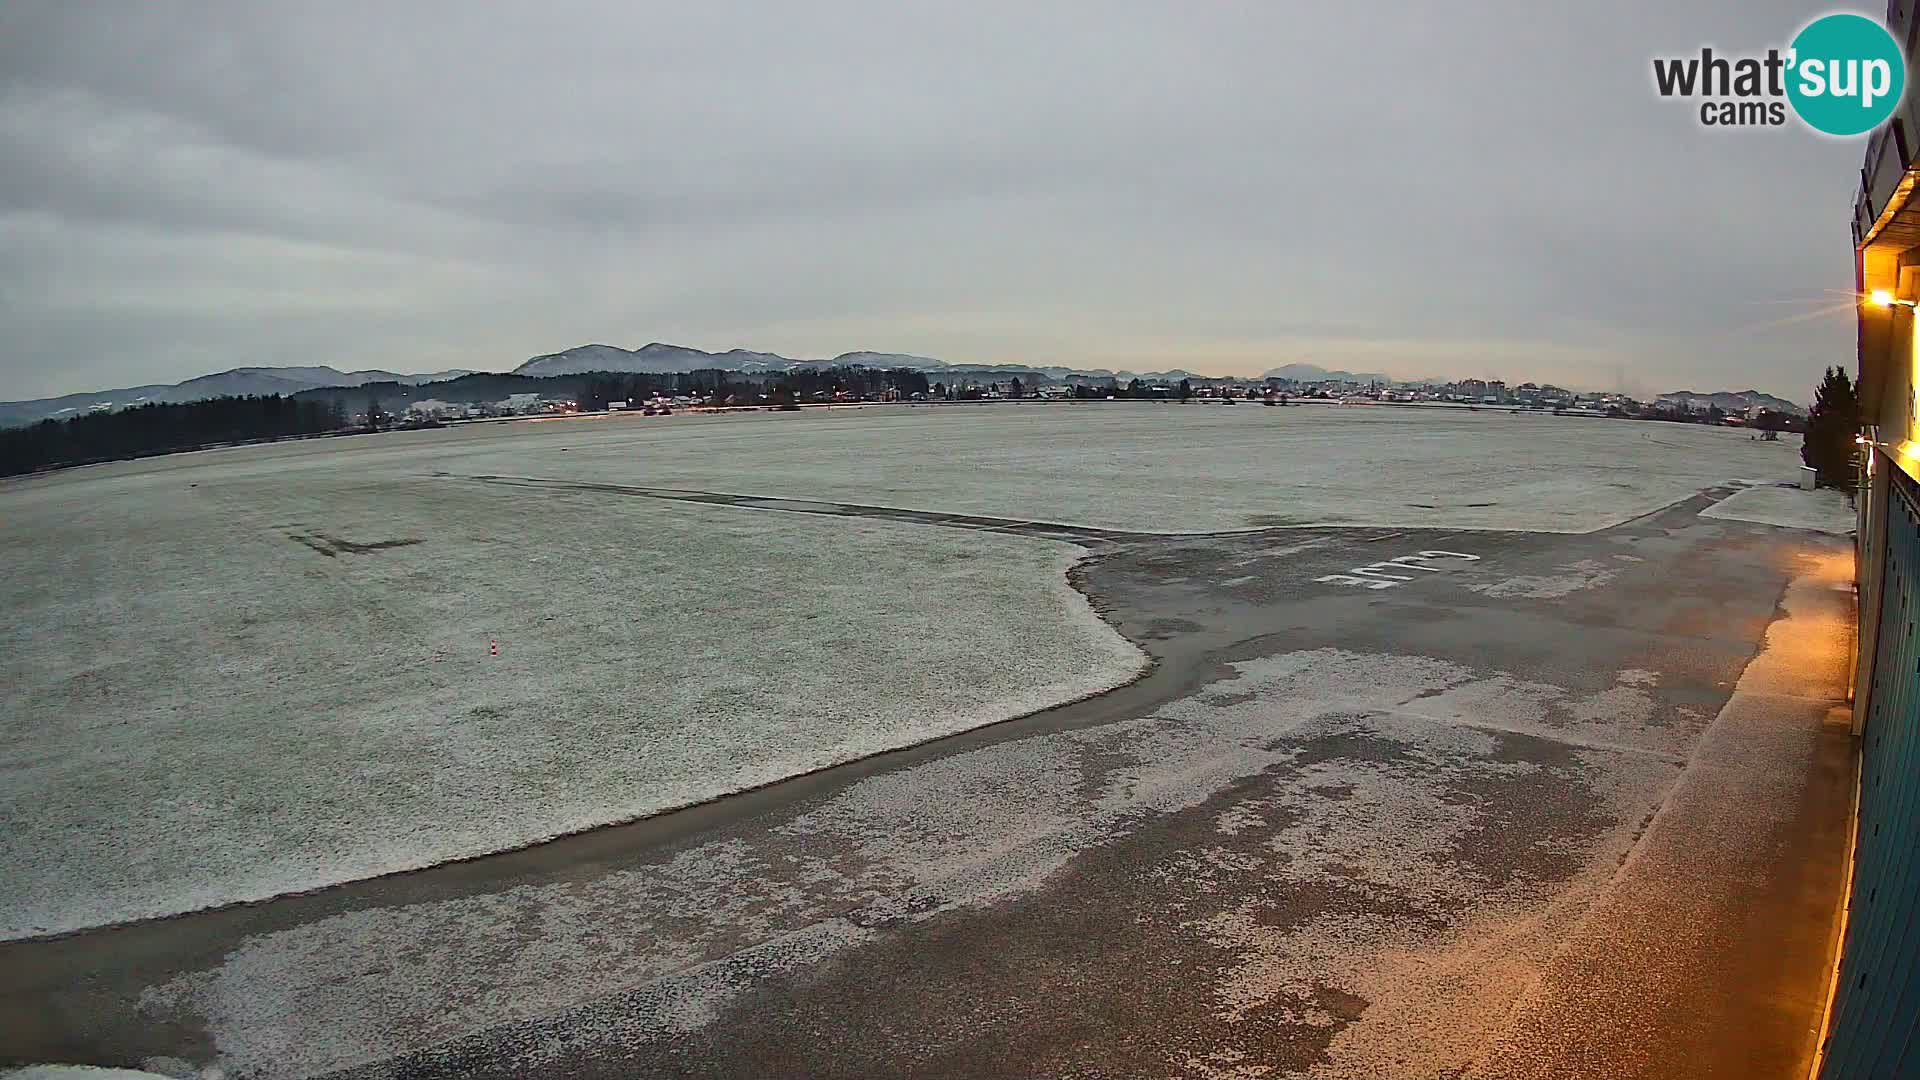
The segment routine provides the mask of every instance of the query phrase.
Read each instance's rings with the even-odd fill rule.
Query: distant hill
[[[1679,405],[1683,404],[1692,409],[1703,410],[1715,405],[1727,412],[1742,412],[1755,406],[1803,416],[1806,410],[1794,402],[1752,389],[1746,391],[1732,392],[1725,391],[1708,393],[1681,391],[1659,395],[1657,400],[1662,403]]]
[[[866,351],[847,352],[829,359],[803,359],[741,349],[715,353],[667,343],[653,342],[633,350],[602,344],[590,344],[531,358],[513,370],[512,374],[535,377],[592,372],[641,373],[682,373],[705,369],[719,369],[747,372],[783,371],[797,367],[862,366],[872,368],[910,368],[918,370],[935,370],[949,367],[944,361],[915,355]]]
[[[784,370],[798,362],[775,354],[736,349],[723,353],[709,353],[699,349],[653,341],[634,351],[603,344],[590,344],[531,358],[513,370],[512,374],[539,377],[598,371],[628,373],[681,373],[704,369],[720,368],[743,371]]]
[[[911,368],[943,378],[1007,378],[1037,374],[1053,380],[1111,378],[1123,383],[1137,377],[1149,382],[1176,382],[1182,378],[1203,379],[1207,376],[1181,369],[1142,373],[1014,363],[952,363],[918,355],[867,351],[846,352],[829,359],[802,359],[739,349],[716,353],[656,341],[633,351],[603,344],[591,344],[532,358],[513,370],[512,374],[535,377],[598,372],[671,374],[706,369],[721,369],[754,373],[804,367],[861,366],[872,368]]]
[[[377,400],[386,411],[398,413],[415,401],[435,400],[453,403],[496,402],[518,393],[534,393],[552,397],[569,398],[578,396],[594,378],[589,373],[537,376],[491,372],[471,372],[454,379],[431,383],[372,382],[355,386],[320,387],[300,391],[294,399],[304,401],[318,400],[338,404],[350,412],[363,411],[370,401]]]
[[[955,365],[929,372],[930,378],[943,379],[965,378],[988,380],[1004,380],[1013,377],[1039,376],[1049,380],[1104,385],[1108,380],[1123,385],[1136,378],[1146,383],[1171,384],[1183,379],[1202,380],[1209,377],[1181,369],[1159,372],[1112,371],[1103,369],[1086,370],[1061,367],[1006,364],[984,365]]]
[[[1267,370],[1263,378],[1288,379],[1300,382],[1341,381],[1360,383],[1380,382],[1385,383],[1390,381],[1385,375],[1377,373],[1358,373],[1339,370],[1328,370],[1313,364],[1295,363]]]
[[[174,384],[151,384],[41,399],[0,403],[0,427],[29,425],[43,419],[72,417],[99,407],[116,409],[153,402],[178,403],[219,397],[275,394],[288,395],[320,387],[354,386],[382,382],[416,385],[456,378],[469,373],[459,369],[423,374],[401,374],[377,370],[342,372],[330,367],[243,367],[190,379]]]
[[[945,361],[916,355],[865,351],[855,351],[840,354],[829,361],[821,362],[826,366],[862,366],[872,368],[911,368],[917,370],[934,370],[950,367]]]

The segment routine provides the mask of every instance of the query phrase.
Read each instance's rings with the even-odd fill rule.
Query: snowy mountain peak
[[[1804,414],[1805,410],[1794,402],[1756,390],[1750,389],[1745,391],[1694,392],[1682,391],[1659,395],[1658,401],[1702,410],[1716,406],[1726,412],[1741,412],[1754,407],[1795,414]]]

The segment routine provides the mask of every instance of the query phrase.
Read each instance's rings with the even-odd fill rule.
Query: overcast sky
[[[1823,363],[1852,363],[1850,215],[1863,143],[1821,139],[1800,126],[1715,133],[1651,90],[1651,57],[1775,46],[1826,6],[1750,0],[1709,3],[876,3],[39,3],[4,0],[0,29],[0,399],[182,379],[239,365],[499,369],[583,342],[745,347],[810,358],[865,348],[958,360],[1252,374],[1289,361],[1413,376],[1505,377],[1638,392],[1758,388],[1805,401]]]

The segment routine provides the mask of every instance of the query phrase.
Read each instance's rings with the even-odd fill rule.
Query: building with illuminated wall
[[[1916,365],[1920,365],[1920,341],[1916,340],[1915,304],[1920,302],[1920,201],[1914,189],[1920,178],[1920,162],[1913,159],[1909,131],[1920,131],[1913,122],[1913,96],[1870,141],[1853,223],[1859,303],[1857,384],[1861,401],[1863,483],[1867,497],[1860,500],[1859,579],[1861,590],[1861,657],[1855,687],[1857,733],[1867,719],[1884,590],[1891,510],[1898,510],[1897,494],[1920,476],[1920,416],[1916,416]]]
[[[1920,156],[1920,94],[1910,88],[1904,102],[1869,140],[1854,207],[1852,237],[1857,256],[1858,362],[1864,472],[1857,549],[1860,616],[1853,724],[1859,743],[1858,809],[1845,935],[1819,1075],[1822,1079],[1920,1075],[1920,900],[1920,402],[1920,341],[1916,340],[1916,305],[1920,305]],[[1888,7],[1887,25],[1912,58],[1920,21],[1915,18],[1915,0],[1897,0]]]

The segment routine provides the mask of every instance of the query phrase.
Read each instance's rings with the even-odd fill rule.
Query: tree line
[[[875,399],[890,392],[906,397],[930,392],[928,376],[914,369],[880,369],[855,366],[824,368],[801,368],[780,372],[744,372],[719,369],[705,369],[682,373],[592,373],[574,391],[581,411],[604,410],[611,401],[642,401],[657,396],[686,396],[705,402],[741,404],[784,404],[802,400],[826,400],[842,394],[852,398]]]
[[[90,413],[66,419],[48,419],[23,428],[0,429],[0,475],[17,475],[51,467],[148,456],[230,443],[319,434],[347,427],[346,411],[337,402],[296,400],[276,395],[218,398],[186,403],[152,403],[109,412]]]

